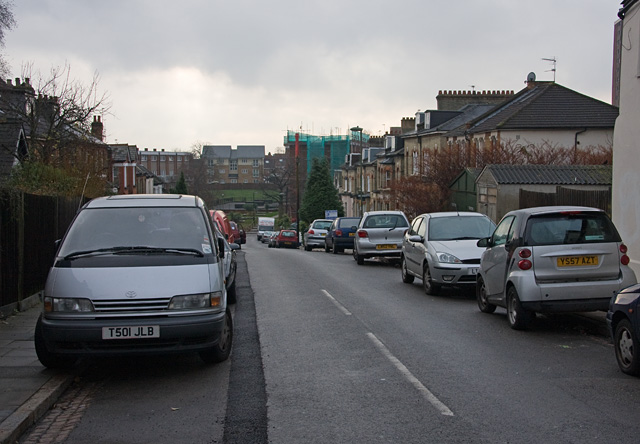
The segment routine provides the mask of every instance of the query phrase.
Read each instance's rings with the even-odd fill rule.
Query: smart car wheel
[[[485,284],[482,278],[478,277],[476,288],[476,294],[478,306],[481,312],[490,314],[496,311],[496,305],[489,303],[487,297]]]
[[[219,342],[213,347],[199,353],[201,359],[206,363],[217,363],[225,361],[229,357],[231,350],[233,338],[233,323],[230,310],[227,308],[225,315],[225,320],[223,328],[221,332]]]
[[[46,346],[42,331],[41,316],[40,316],[36,325],[34,337],[34,343],[37,356],[42,365],[48,368],[59,368],[63,369],[72,367],[78,359],[74,357],[63,356],[49,352]]]
[[[401,263],[402,281],[405,283],[409,283],[409,284],[414,282],[414,276],[410,275],[407,270],[406,260],[404,256],[402,256]]]
[[[433,283],[431,278],[429,266],[426,262],[423,268],[423,284],[424,290],[427,295],[436,295],[440,289],[440,285]]]
[[[620,368],[624,373],[635,376],[640,375],[640,360],[635,352],[638,345],[638,340],[633,330],[631,323],[625,318],[616,325],[614,340],[615,342],[615,352],[617,361]]]
[[[512,329],[519,330],[523,330],[527,328],[534,316],[534,313],[524,309],[521,304],[515,287],[511,286],[507,293],[507,315],[509,323]]]

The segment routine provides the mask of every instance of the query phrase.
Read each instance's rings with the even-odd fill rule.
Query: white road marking
[[[326,290],[322,289],[322,293],[332,301],[338,308],[341,311],[346,315],[352,315],[352,313],[348,310],[341,304],[329,293]]]
[[[429,402],[443,415],[450,416],[454,416],[453,412],[425,387],[406,367],[402,362],[398,360],[378,338],[374,334],[369,332],[367,335],[384,356],[392,362],[401,373],[425,398]]]

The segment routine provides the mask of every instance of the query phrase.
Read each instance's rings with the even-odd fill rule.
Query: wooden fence
[[[7,190],[0,190],[0,315],[6,315],[19,307],[22,301],[43,290],[48,271],[52,264],[56,250],[55,241],[63,236],[84,199],[33,195]]]
[[[520,190],[519,200],[521,208],[540,206],[557,205],[573,205],[593,207],[601,209],[611,215],[611,190],[577,190],[558,186],[555,193],[531,192],[533,191]]]

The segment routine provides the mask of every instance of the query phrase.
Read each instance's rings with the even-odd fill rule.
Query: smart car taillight
[[[524,248],[519,251],[519,256],[524,259],[531,257],[531,250],[527,248]]]
[[[621,243],[619,249],[622,254],[620,261],[622,265],[628,265],[630,261],[630,259],[626,254],[628,250],[626,245],[622,244]]]
[[[527,270],[531,269],[532,265],[531,261],[530,261],[526,259],[523,259],[518,262],[518,267],[522,270]]]

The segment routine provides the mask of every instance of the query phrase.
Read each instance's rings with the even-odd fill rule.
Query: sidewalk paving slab
[[[69,371],[47,369],[38,361],[33,341],[36,322],[41,311],[41,304],[0,319],[0,444],[14,444],[25,431],[47,412],[73,380],[81,369],[75,368]]]

